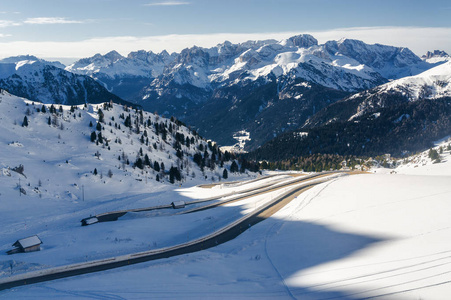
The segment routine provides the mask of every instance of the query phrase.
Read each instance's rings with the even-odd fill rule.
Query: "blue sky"
[[[45,57],[83,57],[116,49],[124,55],[133,50],[143,49],[158,52],[164,49],[175,51],[194,45],[211,46],[226,39],[237,42],[252,38],[284,38],[294,34],[309,32],[323,42],[327,39],[338,39],[342,37],[358,38],[369,43],[382,43],[408,47],[417,53],[438,48],[451,52],[451,2],[439,0],[433,2],[412,0],[408,1],[398,0],[231,0],[224,1],[208,0],[20,0],[9,1],[3,0],[0,9],[0,57],[29,53]]]

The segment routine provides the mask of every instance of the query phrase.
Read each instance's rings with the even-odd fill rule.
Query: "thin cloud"
[[[29,18],[24,21],[25,24],[36,24],[40,25],[53,24],[79,24],[84,23],[84,21],[70,20],[69,20],[65,18],[57,17],[40,17],[36,18]]]
[[[165,1],[163,2],[156,2],[145,4],[145,6],[172,6],[187,5],[191,4],[190,2],[178,1]]]
[[[8,20],[0,20],[0,28],[11,27],[13,26],[17,26],[22,25],[20,23]]]
[[[0,38],[10,37],[13,35],[9,34],[1,34],[0,32]]]
[[[97,53],[106,53],[114,49],[123,55],[142,49],[158,52],[163,50],[179,52],[184,48],[194,46],[211,47],[228,40],[233,43],[238,43],[250,40],[261,40],[270,39],[281,40],[302,33],[310,33],[322,44],[329,40],[337,40],[343,37],[361,40],[367,43],[377,43],[395,46],[407,47],[420,56],[428,51],[439,49],[451,53],[451,28],[413,27],[363,27],[359,28],[344,28],[321,31],[310,31],[259,33],[244,34],[230,33],[204,34],[148,36],[140,37],[132,36],[104,37],[72,42],[50,41],[43,42],[31,41],[0,42],[0,58],[14,56],[21,54],[29,54],[41,57],[58,57],[75,58],[90,57]]]

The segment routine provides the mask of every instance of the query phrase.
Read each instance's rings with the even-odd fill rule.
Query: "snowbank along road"
[[[297,178],[273,187],[272,184],[263,188],[264,192],[270,191],[276,188],[290,187],[277,197],[268,201],[263,205],[252,212],[247,214],[224,227],[210,234],[198,239],[171,247],[110,258],[65,266],[39,271],[14,276],[0,280],[0,290],[8,289],[13,287],[89,273],[96,272],[142,262],[164,258],[194,252],[213,247],[235,238],[250,227],[267,218],[279,210],[302,192],[307,189],[330,180],[348,174],[343,172],[326,172],[303,177]],[[261,187],[255,189],[255,194],[259,194],[263,192]],[[217,206],[217,205],[212,206],[210,204],[208,208],[199,207],[199,211]],[[246,194],[245,199],[253,195]],[[194,212],[193,209],[188,212]],[[248,193],[249,189],[244,192]]]

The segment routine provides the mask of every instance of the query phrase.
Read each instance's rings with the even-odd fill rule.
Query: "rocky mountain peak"
[[[35,56],[29,55],[19,55],[21,56],[17,56],[5,58],[1,60],[0,59],[0,63],[16,63],[18,62],[27,60],[28,61],[39,61],[40,59]]]
[[[436,57],[449,57],[448,53],[444,52],[446,51],[439,50],[436,50],[432,51],[428,51],[424,56],[423,54],[422,59],[428,59]]]
[[[289,38],[288,40],[289,44],[291,42],[293,45],[294,46],[302,48],[311,48],[309,47],[318,45],[318,41],[312,36],[308,34],[299,34],[301,35],[294,36]]]
[[[117,52],[118,51],[113,50],[104,55],[104,58],[111,61],[112,62],[114,62],[123,58],[125,58]]]
[[[149,54],[147,51],[143,50],[137,50],[139,51],[130,52],[127,56],[128,59],[134,59],[144,61],[146,61]]]

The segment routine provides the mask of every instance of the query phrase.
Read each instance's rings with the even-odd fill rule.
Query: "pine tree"
[[[98,174],[97,169],[95,167],[93,174],[96,175]]]
[[[97,138],[97,136],[96,132],[93,131],[91,134],[91,142],[95,142]]]
[[[199,167],[201,165],[202,161],[202,155],[200,153],[196,153],[195,155],[194,153],[193,160]]]
[[[239,168],[238,170],[238,166],[235,160],[234,160],[231,165],[230,170],[233,174],[234,173],[238,172]]]
[[[89,127],[93,127],[92,121],[90,121],[89,126]]]
[[[155,160],[153,169],[157,172],[161,171],[160,170],[160,166],[158,162],[156,161]]]
[[[177,167],[173,167],[173,165],[170,169],[169,173],[170,179],[170,183],[172,183],[172,184],[176,181],[174,180],[181,181],[181,176],[180,172]]]
[[[131,129],[132,124],[130,115],[128,115],[125,120],[124,123],[124,124],[126,127],[130,127]]]
[[[140,157],[136,160],[135,165],[135,166],[139,168],[139,169],[143,169],[143,162],[141,158]]]
[[[102,145],[103,141],[103,137],[101,132],[99,132],[97,136],[98,138],[99,143],[101,143]]]
[[[144,163],[145,165],[150,166],[151,164],[149,157],[147,154],[145,154],[144,159]]]
[[[97,121],[96,130],[101,131],[102,129],[102,127],[99,121],[98,123]]]
[[[170,169],[169,176],[169,180],[171,184],[174,184],[175,180],[174,167],[171,167]]]
[[[224,169],[223,174],[223,178],[226,179],[228,178],[228,173],[227,169]]]
[[[104,115],[103,111],[99,108],[98,110],[99,122],[100,123],[104,123]]]
[[[23,123],[22,122],[22,127],[28,127],[28,120],[27,116],[24,116]]]

